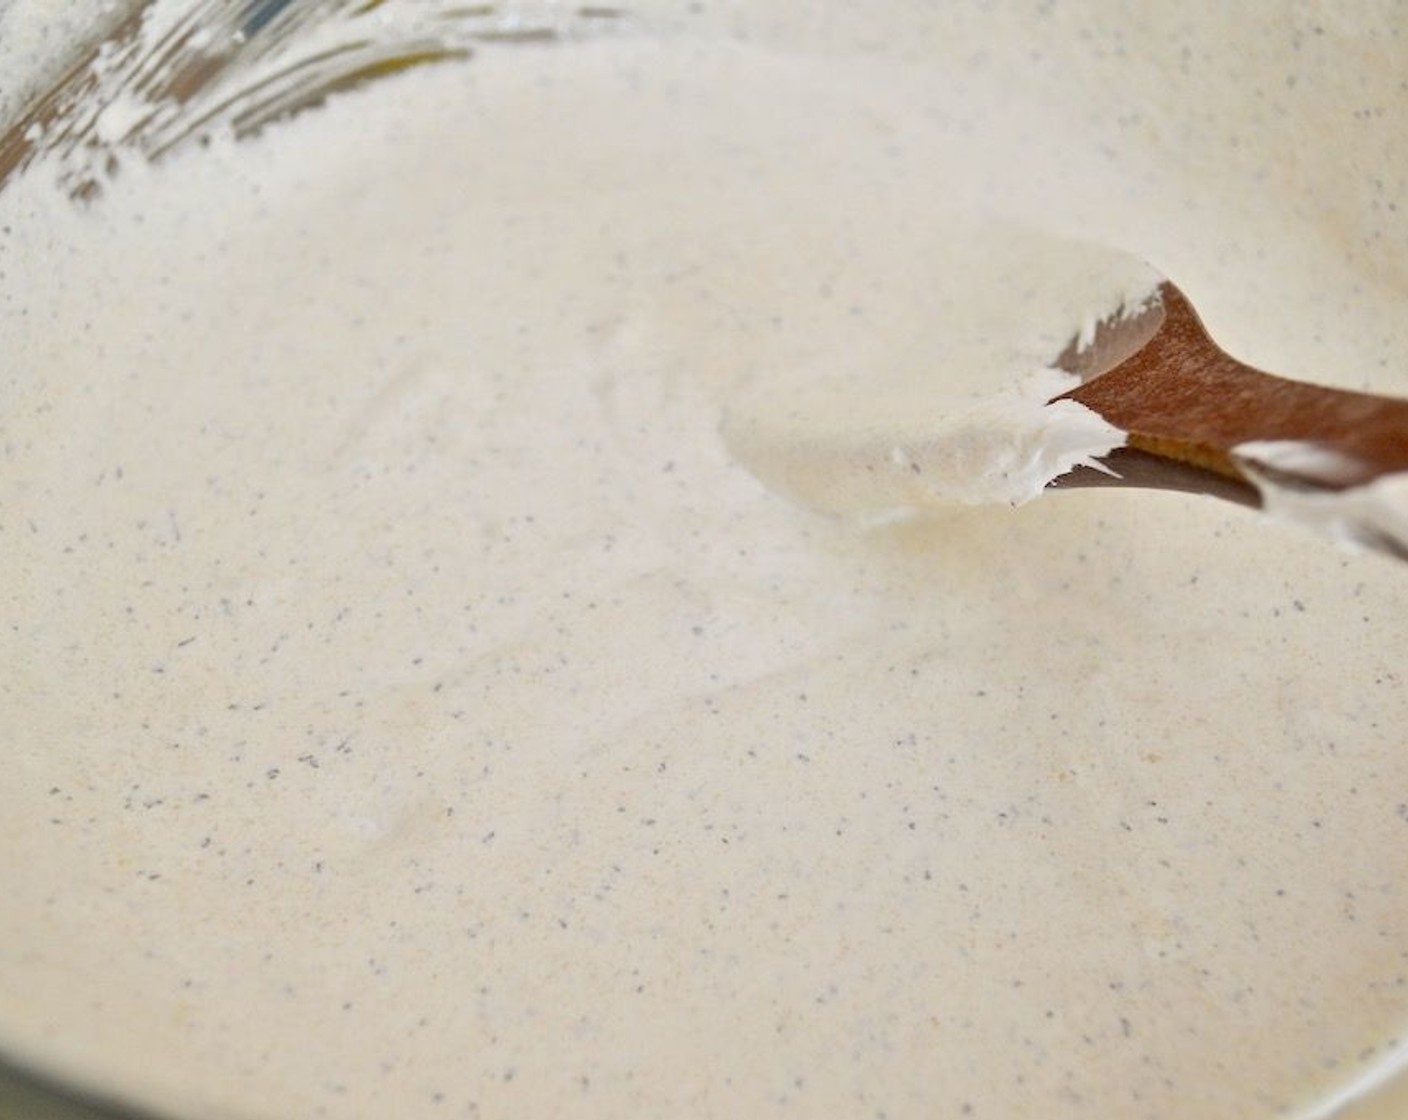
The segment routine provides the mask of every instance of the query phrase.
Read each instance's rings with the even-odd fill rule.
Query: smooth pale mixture
[[[90,203],[72,201],[42,157],[0,189],[0,743],[0,1053],[164,1114],[205,1118],[678,1116],[1235,1118],[1326,1115],[1395,1065],[1408,1011],[1407,569],[1207,498],[1095,491],[879,525],[822,515],[773,489],[788,438],[853,406],[921,429],[955,391],[985,392],[964,339],[991,343],[993,392],[1032,372],[1104,305],[1062,277],[1078,239],[1152,261],[1189,292],[1226,348],[1265,369],[1408,394],[1408,52],[1391,5],[961,5],[761,2],[633,8],[606,34],[486,45],[469,60],[390,77],[246,140],[185,146],[155,165],[127,157]],[[954,246],[992,222],[1043,249],[985,257]],[[1094,286],[1109,295],[1130,281],[1113,266]],[[801,488],[843,494],[845,471]]]

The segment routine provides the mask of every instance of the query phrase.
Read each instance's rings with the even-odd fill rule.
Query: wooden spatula
[[[1057,398],[1078,401],[1127,433],[1127,445],[1101,458],[1109,473],[1086,465],[1053,480],[1051,487],[1126,486],[1206,493],[1261,507],[1268,491],[1327,499],[1350,493],[1408,469],[1408,401],[1324,387],[1271,375],[1235,360],[1212,341],[1188,299],[1173,283],[1164,281],[1143,309],[1101,322],[1086,346],[1074,341],[1054,364],[1083,378],[1082,384]],[[1351,531],[1363,542],[1403,556],[1408,545],[1388,528],[1365,526]]]

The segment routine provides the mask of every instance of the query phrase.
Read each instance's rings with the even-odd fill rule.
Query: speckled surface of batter
[[[989,311],[1018,354],[1058,348],[1088,309],[1018,273],[1000,308],[945,266],[955,214],[1108,245],[1153,261],[1192,295],[1227,349],[1263,367],[1351,386],[1408,393],[1408,53],[1401,5],[936,5],[641,6],[609,37],[486,47],[469,60],[389,78],[247,139],[126,161],[86,205],[70,199],[42,158],[0,190],[0,736],[8,760],[0,794],[0,1048],[20,1061],[174,1115],[240,1118],[686,1116],[1242,1118],[1328,1114],[1326,1100],[1393,1061],[1408,1012],[1406,570],[1204,498],[1090,492],[876,528],[832,519],[784,501],[736,459],[722,433],[739,399],[806,370],[840,394],[912,393],[917,372],[944,390],[946,339]]]

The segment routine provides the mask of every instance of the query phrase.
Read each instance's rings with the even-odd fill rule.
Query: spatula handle
[[[1265,373],[1234,359],[1214,344],[1187,298],[1170,282],[1158,289],[1164,319],[1145,344],[1113,368],[1086,381],[1063,396],[1082,403],[1127,434],[1127,445],[1104,459],[1113,475],[1084,467],[1056,481],[1053,486],[1123,485],[1210,493],[1251,505],[1260,505],[1269,485],[1286,494],[1342,494],[1408,470],[1408,401],[1309,384]],[[1406,544],[1390,530],[1368,526],[1360,534],[1377,546],[1399,553]]]
[[[1264,373],[1232,358],[1213,343],[1187,298],[1170,282],[1159,289],[1166,319],[1147,344],[1113,370],[1092,379],[1066,394],[1128,433],[1128,446],[1158,458],[1175,460],[1234,479],[1247,480],[1248,445],[1297,444],[1306,450],[1299,465],[1290,454],[1262,467],[1298,484],[1336,490],[1361,485],[1385,474],[1408,471],[1408,401],[1319,386]]]

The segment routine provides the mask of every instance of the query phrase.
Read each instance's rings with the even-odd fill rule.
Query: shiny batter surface
[[[894,416],[984,390],[952,339],[986,337],[1024,373],[1098,311],[1059,277],[1065,237],[1150,259],[1191,294],[1226,348],[1266,369],[1408,394],[1408,53],[1391,5],[1060,9],[776,2],[717,9],[640,6],[612,34],[486,45],[469,59],[384,79],[254,136],[123,162],[86,204],[73,201],[42,157],[0,189],[0,743],[0,1050],[52,1072],[188,1117],[957,1116],[1230,1119],[1328,1113],[1314,1104],[1391,1061],[1408,1012],[1407,569],[1205,498],[1091,491],[876,526],[826,516],[778,496],[728,437],[749,405],[792,393]],[[968,220],[1027,230],[1047,249],[987,284],[965,283],[952,231]]]

